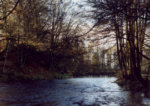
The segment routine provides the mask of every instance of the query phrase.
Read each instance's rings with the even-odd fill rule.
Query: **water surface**
[[[138,93],[127,91],[124,89],[120,87],[115,83],[113,82],[117,79],[114,77],[97,77],[93,78],[88,77],[84,78],[73,78],[60,80],[46,81],[33,81],[21,83],[20,82],[10,83],[0,83],[0,106],[23,106],[53,106],[150,106],[150,99],[145,97],[143,93]]]

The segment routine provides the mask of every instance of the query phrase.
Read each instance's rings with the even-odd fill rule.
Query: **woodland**
[[[71,1],[61,0],[1,0],[0,3],[0,79],[4,81],[36,79],[47,79],[62,78],[95,75],[116,75],[118,78],[117,82],[119,83],[123,80],[137,83],[144,87],[148,88],[150,75],[150,34],[149,30],[150,20],[150,0],[87,0],[82,4],[75,4]],[[86,12],[82,11],[86,8]],[[108,43],[113,42],[112,45]]]

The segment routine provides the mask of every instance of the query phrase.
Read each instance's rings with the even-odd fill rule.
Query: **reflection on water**
[[[34,81],[22,83],[17,82],[15,83],[8,84],[4,83],[0,83],[0,106],[5,106],[9,105],[20,106],[25,105],[30,106],[35,105],[50,106],[150,106],[150,99],[145,97],[143,93],[136,93],[128,91],[126,91],[115,83],[112,83],[117,79],[114,77],[99,77],[95,78],[73,78],[61,80],[45,81]]]

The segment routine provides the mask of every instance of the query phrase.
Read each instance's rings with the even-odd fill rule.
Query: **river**
[[[0,106],[150,106],[150,99],[145,97],[143,93],[136,93],[129,91],[127,91],[119,86],[115,83],[113,82],[117,79],[114,77],[86,77],[84,78],[72,78],[59,80],[45,81],[34,81],[24,82],[4,83],[0,83]]]

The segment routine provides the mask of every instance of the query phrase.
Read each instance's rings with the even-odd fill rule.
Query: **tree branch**
[[[0,19],[0,20],[4,20],[5,19],[15,10],[17,6],[20,1],[21,0],[18,0],[12,10],[5,16],[1,18]]]

